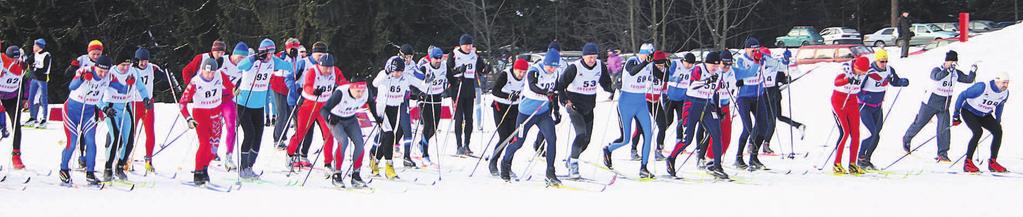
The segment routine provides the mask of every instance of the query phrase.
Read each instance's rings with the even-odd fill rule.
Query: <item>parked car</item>
[[[851,28],[839,27],[829,27],[821,31],[820,34],[824,40],[824,44],[858,44],[862,43],[862,38],[861,40],[860,33],[856,30]]]
[[[795,63],[799,65],[804,64],[811,64],[823,62],[838,62],[849,61],[857,56],[873,54],[873,50],[863,45],[849,44],[843,44],[839,45],[813,45],[800,47],[795,56]]]
[[[914,34],[910,41],[910,45],[921,45],[929,43],[932,41],[937,40],[948,38],[953,38],[958,36],[958,34],[954,32],[945,31],[936,25],[932,24],[913,24],[911,30]]]
[[[996,23],[992,21],[988,20],[972,20],[969,24],[969,30],[972,32],[976,32],[980,33],[994,31],[999,30],[1003,27],[1000,26]]]
[[[877,47],[883,47],[897,44],[896,40],[898,39],[896,28],[892,27],[888,27],[879,30],[871,34],[864,35],[864,39],[863,44],[872,46]]]
[[[921,50],[916,51],[909,53],[910,56],[924,53],[930,50],[931,50],[951,44],[955,42],[958,42],[959,38],[957,37],[955,38],[950,38],[935,40],[930,43],[923,46],[921,46]]]
[[[959,32],[959,23],[955,22],[944,22],[942,23],[930,23],[938,26],[941,30],[945,31],[954,32]]]
[[[995,23],[1000,27],[998,28],[1003,28],[1014,25],[1022,22],[1020,21],[1001,21],[1003,22],[999,22]]]
[[[810,26],[795,26],[789,31],[787,35],[783,36],[777,37],[775,43],[776,47],[795,47],[807,45],[819,45],[824,43],[823,37],[818,33],[814,27]]]

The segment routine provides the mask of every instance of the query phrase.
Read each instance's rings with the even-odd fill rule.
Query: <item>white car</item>
[[[942,31],[937,25],[931,24],[913,24],[910,30],[915,34],[910,40],[910,45],[912,46],[929,44],[933,41],[938,40],[959,37],[956,33],[952,32]],[[878,47],[891,46],[897,46],[898,33],[894,27],[886,27],[872,34],[865,35],[863,42],[866,45]]]
[[[888,27],[879,30],[871,34],[865,35],[863,42],[865,45],[879,47],[891,46],[895,46],[898,35],[895,27]]]
[[[822,30],[820,34],[824,39],[824,44],[857,44],[861,43],[861,39],[860,34],[857,30],[851,28],[839,27],[830,27]]]

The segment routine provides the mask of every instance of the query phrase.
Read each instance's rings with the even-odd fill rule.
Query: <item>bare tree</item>
[[[757,30],[750,28],[736,32],[732,31],[738,28],[751,17],[756,7],[763,0],[690,0],[692,7],[699,18],[709,31],[709,33],[716,47],[720,49],[725,49],[727,40],[733,38],[741,36]]]
[[[505,7],[508,0],[503,0],[497,3],[484,0],[444,0],[439,2],[442,8],[455,14],[457,18],[452,18],[454,23],[465,23],[469,26],[455,26],[455,28],[463,28],[468,27],[468,29],[462,29],[481,39],[477,44],[485,50],[491,50],[509,43],[515,40],[513,37],[502,37],[504,33],[498,24],[499,17],[506,16],[514,12]]]

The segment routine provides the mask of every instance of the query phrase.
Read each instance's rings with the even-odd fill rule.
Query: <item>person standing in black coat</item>
[[[915,35],[911,30],[912,25],[912,21],[909,17],[909,11],[903,11],[897,22],[897,29],[899,36],[897,40],[902,43],[898,43],[901,47],[901,57],[904,58],[908,56],[909,52],[910,39]]]

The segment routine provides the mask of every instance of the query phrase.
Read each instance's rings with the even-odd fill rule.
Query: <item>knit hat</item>
[[[93,40],[91,41],[90,41],[87,47],[87,51],[98,50],[102,51],[104,48],[103,43],[98,40]]]
[[[464,34],[460,36],[459,41],[459,45],[468,45],[473,44],[473,37],[468,34]]]
[[[582,53],[584,56],[589,55],[598,55],[599,49],[597,44],[592,42],[589,42],[584,45],[582,49]]]
[[[276,51],[276,47],[274,42],[270,39],[263,39],[260,44],[258,48],[258,50],[262,51],[266,50],[267,51]]]
[[[560,52],[561,51],[559,42],[556,40],[552,41],[551,41],[548,46],[548,49],[554,49]]]
[[[331,67],[335,66],[335,59],[333,55],[328,54],[324,54],[319,58],[318,63],[322,66]]]
[[[137,48],[134,54],[134,58],[140,60],[148,60],[150,59],[150,55],[149,50],[143,47],[138,47],[140,48]]]
[[[995,80],[1003,81],[1007,81],[1010,80],[1010,76],[1008,72],[1004,71],[998,71],[996,75]]]
[[[518,59],[514,62],[513,69],[518,70],[528,70],[529,64],[525,59]]]
[[[771,54],[771,50],[766,47],[760,47],[760,53],[764,54],[765,55],[770,56]]]
[[[307,50],[305,46],[299,46],[298,48],[297,46],[297,51],[300,52],[306,52]]]
[[[662,51],[655,51],[653,55],[654,62],[657,64],[662,64],[666,62],[667,61],[666,54]]]
[[[110,69],[112,65],[112,61],[110,57],[106,55],[100,55],[102,56],[98,57],[95,63],[95,66],[98,68],[108,70]]]
[[[223,41],[219,40],[215,40],[212,45],[211,47],[211,51],[226,51],[226,45]]]
[[[720,61],[724,64],[732,64],[734,59],[732,58],[734,58],[730,50],[722,50],[719,55]]]
[[[696,56],[692,53],[686,53],[683,58],[683,61],[689,63],[696,63]]]
[[[399,52],[403,55],[414,55],[414,48],[412,45],[408,44],[405,44],[401,45]]]
[[[952,50],[951,50],[946,53],[945,61],[958,61],[958,55],[956,51]]]
[[[387,73],[393,72],[396,71],[403,71],[405,68],[405,62],[400,58],[391,58],[384,68]]]
[[[717,64],[721,62],[720,52],[710,52],[708,53],[707,53],[704,59],[705,64],[706,63],[713,64]]]
[[[351,88],[358,89],[364,89],[367,87],[367,83],[363,81],[358,81],[360,82],[356,82],[348,83],[348,86],[349,84]]]
[[[46,42],[43,38],[39,38],[39,39],[34,40],[34,44],[40,47],[41,48],[45,48],[46,44]]]
[[[5,53],[8,57],[12,58],[16,58],[20,56],[21,54],[21,52],[18,46],[16,46],[12,45],[7,48]]]
[[[760,46],[760,42],[754,37],[748,37],[745,42],[745,47],[743,48],[759,48]]]
[[[552,48],[549,48],[543,60],[543,64],[546,66],[551,66],[556,67],[560,66],[560,57],[561,59],[560,53],[556,50]]]
[[[888,60],[888,54],[886,50],[884,49],[879,49],[874,53],[874,57],[875,61],[882,60]]]
[[[317,42],[315,42],[312,46],[311,52],[314,53],[326,53],[327,51],[327,45],[325,42],[319,41]]]
[[[868,58],[864,56],[859,56],[853,60],[853,67],[855,71],[868,71],[870,68],[870,62]]]
[[[653,44],[649,43],[645,43],[641,45],[640,49],[639,54],[643,54],[648,55],[653,54],[655,49]]]
[[[232,52],[233,55],[246,56],[250,55],[249,54],[249,48],[246,43],[242,42],[238,42],[234,48]]]
[[[295,38],[290,38],[286,40],[285,45],[285,50],[289,50],[293,48],[297,48],[297,47],[301,46],[301,44],[299,40]]]
[[[430,58],[435,59],[440,59],[443,57],[444,53],[442,49],[438,47],[431,47],[428,52]]]
[[[219,64],[217,63],[216,59],[212,58],[205,58],[205,59],[200,66],[200,70],[207,69],[213,71],[211,70],[216,70],[219,68]]]

